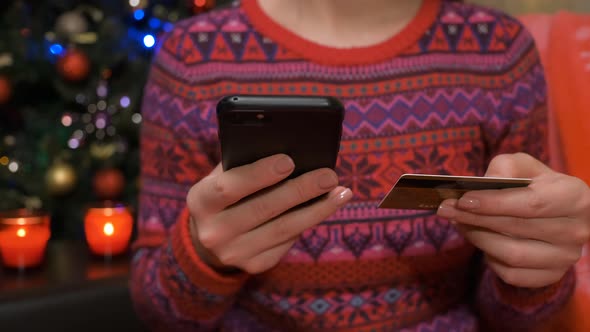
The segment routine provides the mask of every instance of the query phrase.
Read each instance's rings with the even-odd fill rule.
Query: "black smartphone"
[[[281,153],[289,155],[295,163],[295,169],[290,178],[296,177],[304,173],[321,168],[335,168],[340,147],[344,114],[344,107],[338,99],[332,97],[310,96],[266,96],[234,95],[223,98],[217,105],[218,134],[221,147],[222,167],[226,170],[254,162],[262,158]]]

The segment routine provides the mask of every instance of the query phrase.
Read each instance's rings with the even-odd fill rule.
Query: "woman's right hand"
[[[193,186],[187,195],[187,203],[191,218],[190,226],[194,245],[202,260],[218,271],[229,271],[236,268],[251,274],[261,273],[275,266],[290,248],[302,232],[320,223],[351,199],[352,193],[349,189],[339,186],[336,173],[330,169],[321,169],[309,172],[296,178],[281,182],[293,172],[294,166],[292,159],[285,155],[275,155],[250,164],[223,172],[220,165],[209,175]],[[329,194],[314,202],[298,208],[299,205],[326,193]]]

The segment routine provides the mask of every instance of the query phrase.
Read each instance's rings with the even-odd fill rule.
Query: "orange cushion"
[[[553,19],[549,33],[546,67],[551,102],[550,106],[553,110],[559,131],[568,172],[573,175],[581,178],[590,184],[590,122],[590,15],[582,15],[563,12],[556,15]]]
[[[561,12],[555,15],[529,15],[521,17],[522,21],[532,33],[540,50],[548,81],[550,117],[550,149],[554,157],[550,166],[578,177],[590,184],[590,15]],[[560,331],[567,332],[590,331],[590,261],[589,246],[587,245],[582,258],[576,266],[577,284],[572,300],[562,312],[544,326],[540,331]]]

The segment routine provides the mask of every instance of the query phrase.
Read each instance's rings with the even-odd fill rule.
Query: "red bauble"
[[[97,196],[102,199],[115,199],[119,197],[122,193],[124,189],[125,185],[125,180],[123,174],[120,170],[113,168],[109,168],[98,171],[95,175],[93,180],[94,190]]]
[[[215,0],[190,0],[190,1],[192,5],[193,12],[196,14],[202,13],[208,11],[214,7],[215,5]]]
[[[10,81],[6,77],[2,76],[0,76],[0,105],[7,103],[10,99],[12,95],[12,89]]]
[[[72,82],[78,82],[83,80],[87,78],[90,71],[90,61],[86,54],[79,50],[74,49],[66,52],[66,54],[59,59],[57,63],[57,69],[61,76],[65,79]]]

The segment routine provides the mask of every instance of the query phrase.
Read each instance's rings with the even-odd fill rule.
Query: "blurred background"
[[[135,208],[137,192],[141,185],[138,176],[138,130],[141,125],[141,93],[159,35],[172,28],[174,22],[230,1],[190,0],[2,0],[0,7],[0,211],[25,207],[50,211],[52,238],[80,238],[84,235],[81,221],[88,205],[103,200],[116,200]],[[576,11],[590,11],[590,0],[551,1],[547,0],[475,0],[472,2],[499,7],[515,14],[538,12],[554,12],[561,9]]]
[[[135,211],[137,192],[141,184],[138,179],[138,130],[142,122],[140,105],[143,87],[158,38],[163,33],[170,30],[176,21],[211,9],[215,4],[209,0],[105,0],[83,1],[57,0],[2,0],[0,7],[0,210],[10,210],[18,208],[41,209],[50,212],[52,239],[83,237],[82,221],[88,205],[105,200],[119,201],[130,206]],[[222,5],[228,1],[218,1],[216,5]]]
[[[507,0],[476,0],[468,2],[476,3],[487,6],[499,8],[514,15],[536,13],[550,13],[562,10],[567,10],[577,12],[590,12],[590,1],[584,0]]]

